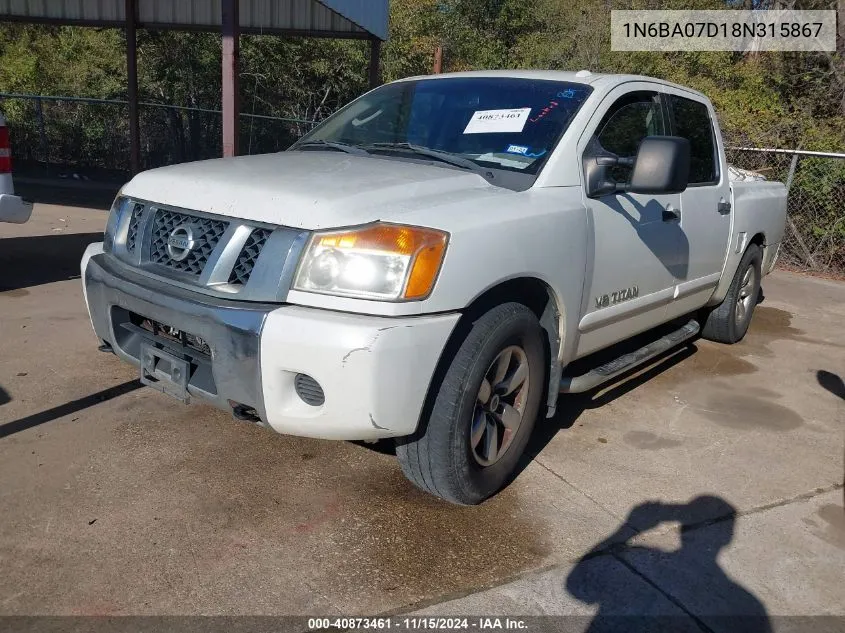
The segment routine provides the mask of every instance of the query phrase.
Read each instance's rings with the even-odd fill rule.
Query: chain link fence
[[[121,183],[127,179],[129,170],[127,106],[126,101],[64,97],[54,97],[0,93],[0,108],[11,128],[16,175],[75,178],[85,180]],[[728,162],[736,167],[754,171],[771,180],[779,180],[789,185],[788,221],[780,258],[780,266],[800,271],[845,278],[845,154],[738,147],[730,147],[727,152]],[[142,167],[146,169],[170,164],[218,157],[223,139],[220,110],[147,103],[140,104]],[[240,147],[243,154],[257,154],[283,150],[315,125],[316,121],[242,113]]]
[[[728,162],[738,168],[755,171],[769,179],[783,181],[788,187],[788,219],[779,261],[780,266],[797,271],[845,278],[845,154],[806,151],[732,147],[727,150]]]
[[[11,129],[16,173],[22,170],[28,175],[63,176],[70,174],[93,180],[125,180],[129,172],[129,135],[126,101],[59,96],[43,96],[0,93],[0,111],[4,114]],[[177,163],[219,157],[222,144],[222,118],[220,110],[142,102],[139,106],[142,168],[147,169]],[[243,154],[266,153],[285,149],[314,125],[315,121],[242,113],[240,147]]]

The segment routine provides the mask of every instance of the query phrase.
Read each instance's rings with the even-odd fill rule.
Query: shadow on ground
[[[818,384],[832,394],[844,400],[845,400],[845,384],[839,375],[823,370],[819,370],[816,374]]]
[[[648,382],[657,376],[694,355],[698,349],[694,342],[672,349],[650,361],[648,368],[644,371],[642,366],[635,368],[611,382],[586,393],[560,395],[555,415],[549,419],[538,419],[524,456],[518,466],[514,478],[518,476],[559,432],[573,427],[582,414],[586,411],[602,407]]]
[[[0,438],[8,436],[83,410],[102,402],[110,400],[144,387],[138,380],[132,380],[106,389],[101,391],[47,410],[0,425]]]
[[[632,391],[696,354],[698,350],[697,341],[701,340],[700,335],[683,344],[665,351],[643,365],[636,366],[610,381],[586,393],[574,394],[560,394],[555,415],[550,419],[538,419],[530,441],[512,479],[516,478],[555,436],[558,432],[571,428],[585,411],[600,408]],[[690,317],[682,317],[578,360],[568,366],[566,372],[575,375],[634,351],[674,330]],[[757,299],[757,306],[766,300],[761,286]]]
[[[730,504],[718,496],[700,496],[685,504],[668,504],[660,502],[646,502],[635,507],[615,533],[596,545],[580,559],[567,578],[565,587],[569,594],[584,603],[598,606],[598,611],[587,629],[590,633],[628,631],[700,631],[727,630],[766,633],[772,629],[765,607],[757,597],[726,574],[717,561],[717,556],[733,539],[737,510]],[[666,523],[680,523],[681,547],[674,551],[667,551],[630,542],[637,534],[656,528]],[[641,591],[642,583],[626,582],[620,574],[608,573],[607,554],[629,571],[655,589],[684,616],[667,615],[665,608],[655,602],[653,591]]]
[[[823,370],[819,370],[816,374],[818,384],[827,391],[845,401],[845,384],[839,375]],[[845,489],[845,457],[843,457],[843,486]],[[845,506],[845,490],[843,490],[843,506]]]
[[[524,453],[510,479],[511,484],[542,451],[549,442],[561,431],[572,428],[579,418],[585,411],[602,407],[646,383],[657,376],[694,355],[698,349],[693,341],[666,351],[642,366],[635,367],[610,382],[585,393],[575,394],[562,394],[558,399],[555,416],[546,420],[541,413],[536,421],[532,434]],[[643,334],[587,358],[585,364],[599,364],[640,347],[677,326],[670,324]],[[374,442],[352,442],[365,448],[382,454],[395,455],[395,441],[391,439]],[[580,360],[569,367],[578,368]]]
[[[18,290],[49,283],[80,278],[80,261],[87,246],[93,242],[102,241],[103,233],[60,233],[58,234],[8,238],[0,239],[0,293],[12,290]]]
[[[59,182],[42,183],[23,179],[15,179],[15,192],[27,200],[37,203],[105,210],[109,210],[116,195],[120,185],[115,185],[111,187],[99,185],[93,186],[87,186],[83,183],[73,183],[63,184]]]
[[[650,368],[628,380],[624,379],[631,374],[643,370],[641,365],[617,378],[610,388],[605,384],[587,393],[560,395],[555,415],[549,419],[545,419],[541,413],[536,422],[524,455],[510,481],[516,479],[519,475],[553,438],[560,431],[571,428],[585,411],[601,407],[639,387],[660,374],[695,354],[697,349],[693,343],[670,350],[650,361]],[[391,439],[372,442],[351,442],[380,454],[395,455],[395,441]],[[642,340],[638,337],[633,345],[640,345]],[[614,353],[623,353],[617,345]]]

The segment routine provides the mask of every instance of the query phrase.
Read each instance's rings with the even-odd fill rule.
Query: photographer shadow
[[[580,559],[567,578],[566,590],[579,601],[599,607],[587,630],[591,633],[627,631],[726,630],[753,633],[768,633],[773,629],[763,603],[747,589],[728,576],[718,563],[717,556],[733,539],[737,510],[721,497],[700,496],[685,504],[643,503],[632,510],[627,519],[614,534],[599,543]],[[680,522],[681,547],[674,552],[630,542],[639,534],[669,522]],[[655,601],[655,591],[637,591],[634,583],[620,581],[616,574],[599,573],[598,557],[610,556],[662,595],[665,601]]]

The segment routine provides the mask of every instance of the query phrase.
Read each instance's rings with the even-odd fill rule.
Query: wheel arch
[[[757,232],[754,236],[750,238],[748,244],[756,244],[762,248],[766,248],[766,240],[764,232]]]
[[[759,231],[749,238],[745,240],[743,244],[738,244],[739,250],[734,250],[733,242],[728,252],[720,281],[710,299],[705,307],[710,308],[717,306],[723,301],[732,281],[738,267],[747,250],[752,244],[758,246],[763,253],[763,259],[765,262],[765,250],[767,247],[765,232]]]
[[[764,243],[762,234],[756,234],[752,239],[748,240],[731,277],[728,289],[719,304],[711,308],[704,308],[699,315],[701,325],[701,335],[704,339],[721,343],[733,344],[739,342],[746,334],[756,305],[762,277],[761,271]],[[754,282],[753,290],[743,295],[741,291],[748,283],[745,279],[749,266],[758,261],[754,276],[750,278]],[[738,312],[741,306],[742,312]]]
[[[561,372],[560,360],[566,328],[566,314],[563,302],[551,286],[546,281],[534,276],[521,276],[500,281],[478,294],[462,311],[462,316],[452,335],[462,340],[466,327],[481,315],[497,305],[509,302],[521,303],[533,311],[537,317],[544,332],[546,343],[546,358],[548,369],[548,385],[546,397],[547,418],[554,414],[558,395]]]

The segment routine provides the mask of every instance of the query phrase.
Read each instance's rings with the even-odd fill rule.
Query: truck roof
[[[407,81],[423,79],[442,79],[460,77],[498,77],[562,81],[585,84],[609,90],[617,85],[633,81],[646,81],[673,87],[706,98],[704,94],[688,87],[652,77],[629,74],[614,74],[594,73],[588,70],[572,71],[518,69],[509,69],[507,70],[483,70],[456,72],[404,78],[398,81]]]

